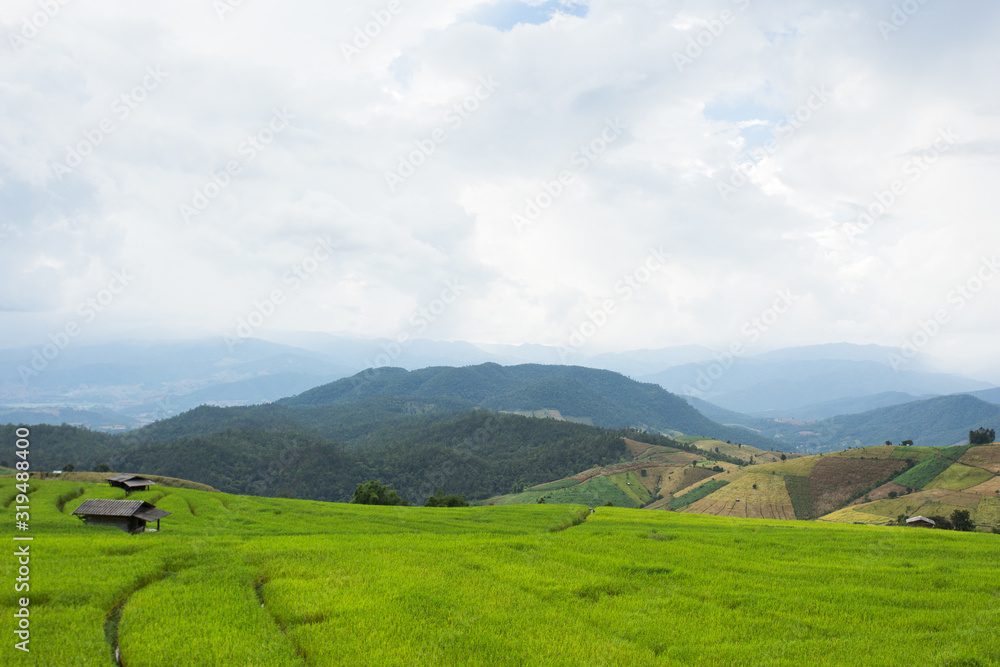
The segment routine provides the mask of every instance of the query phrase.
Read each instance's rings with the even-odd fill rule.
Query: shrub
[[[388,485],[384,485],[379,481],[369,481],[356,487],[352,501],[353,504],[378,505],[386,505],[390,506],[409,505],[410,503],[399,496],[397,492]]]
[[[436,494],[429,497],[423,506],[428,507],[468,507],[469,505],[464,495],[444,495],[442,491],[438,490]]]

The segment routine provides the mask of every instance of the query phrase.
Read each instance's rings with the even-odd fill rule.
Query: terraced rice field
[[[162,521],[163,532],[129,536],[113,528],[87,526],[68,513],[86,499],[122,495],[106,486],[46,481],[32,483],[31,652],[16,656],[5,646],[4,665],[113,665],[116,646],[128,667],[160,665],[623,665],[988,665],[1000,662],[1000,573],[995,566],[999,539],[996,535],[799,522],[757,520],[620,509],[546,505],[464,508],[384,508],[226,495],[186,489],[160,489],[134,498],[159,497],[158,506],[174,513]],[[4,586],[0,604],[7,619],[19,603],[12,586]],[[10,556],[0,559],[0,578],[12,582],[16,563]],[[13,480],[0,478],[0,497],[9,497]],[[9,531],[14,510],[4,507],[0,521]]]

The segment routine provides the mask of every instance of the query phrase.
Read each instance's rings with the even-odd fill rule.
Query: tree
[[[71,472],[75,470],[75,466],[72,464],[67,464],[62,468],[63,472]]]
[[[397,492],[388,485],[384,485],[379,481],[370,481],[363,484],[359,484],[354,491],[353,504],[378,505],[392,506],[409,505],[410,503],[399,496]]]
[[[891,446],[892,444],[891,440],[886,440],[885,443],[886,446]]]
[[[94,472],[110,472],[111,470],[110,465],[102,463],[95,466],[94,468]]]
[[[971,518],[970,511],[966,509],[955,509],[951,515],[950,519],[954,529],[958,531],[970,532],[975,530],[975,524]]]
[[[907,439],[908,440],[903,440],[901,443],[902,446],[913,446],[914,442],[913,440]]]
[[[995,429],[986,429],[985,427],[981,427],[976,430],[969,432],[969,440],[971,445],[980,445],[995,443]]]
[[[935,522],[935,528],[939,529],[952,530],[953,526],[950,520],[943,516],[937,515],[933,515],[928,517]]]
[[[889,492],[887,497],[890,499],[894,499],[898,496],[898,492],[894,490]]]
[[[435,495],[430,496],[424,504],[425,507],[468,507],[469,504],[466,500],[464,495],[446,495],[439,489]]]
[[[781,454],[781,457],[780,457],[782,461],[786,461],[787,457],[786,454]]]

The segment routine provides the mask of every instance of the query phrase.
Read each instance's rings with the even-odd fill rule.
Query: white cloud
[[[178,330],[223,335],[266,293],[289,287],[282,278],[322,238],[332,238],[338,249],[264,326],[391,336],[455,277],[470,288],[423,336],[507,343],[559,343],[653,246],[663,246],[673,260],[588,343],[593,351],[684,344],[726,345],[739,337],[739,327],[787,287],[803,298],[760,342],[769,347],[841,340],[897,344],[983,254],[1000,247],[992,193],[998,174],[997,9],[970,2],[928,4],[885,40],[878,27],[894,3],[847,0],[816,9],[815,4],[596,2],[556,11],[556,4],[460,2],[334,4],[302,0],[280,5],[244,2],[220,19],[210,3],[182,2],[150,7],[117,1],[68,3],[17,52],[6,43],[38,9],[32,2],[9,2],[0,11],[6,51],[0,61],[0,269],[0,328],[9,344],[34,344],[73,313],[82,295],[94,293],[123,265],[138,275],[128,294],[93,323],[94,330]],[[865,233],[849,239],[842,231],[949,126],[961,137]],[[951,324],[933,345],[1000,360],[984,335],[1000,283]],[[565,170],[573,182],[520,234],[510,220]],[[178,210],[233,160],[241,171],[187,223]],[[681,73],[673,57],[725,10],[735,17]],[[115,126],[72,173],[60,179],[51,169],[107,119]],[[616,117],[628,130],[582,171],[573,155]],[[287,109],[295,118],[250,160],[244,143],[266,128],[276,109]],[[158,66],[169,74],[122,118],[114,106]],[[434,136],[432,153],[392,192],[384,177]],[[791,132],[783,124],[824,85],[830,96]],[[718,191],[740,164],[754,165],[747,182],[723,202]],[[484,76],[500,83],[495,91],[463,109]],[[778,149],[750,159],[774,135]],[[346,59],[343,44],[359,51]]]

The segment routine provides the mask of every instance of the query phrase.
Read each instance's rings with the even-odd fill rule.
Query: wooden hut
[[[907,519],[906,522],[907,526],[928,527],[933,529],[937,523],[933,520],[923,516],[916,516]]]
[[[125,489],[127,495],[134,491],[145,491],[151,486],[156,484],[156,482],[137,475],[125,474],[118,474],[106,478],[111,486]]]
[[[111,525],[129,533],[139,533],[145,531],[147,522],[156,521],[158,532],[160,525],[159,520],[171,513],[156,508],[148,502],[135,500],[122,500],[88,499],[71,513],[78,516],[87,524]]]

